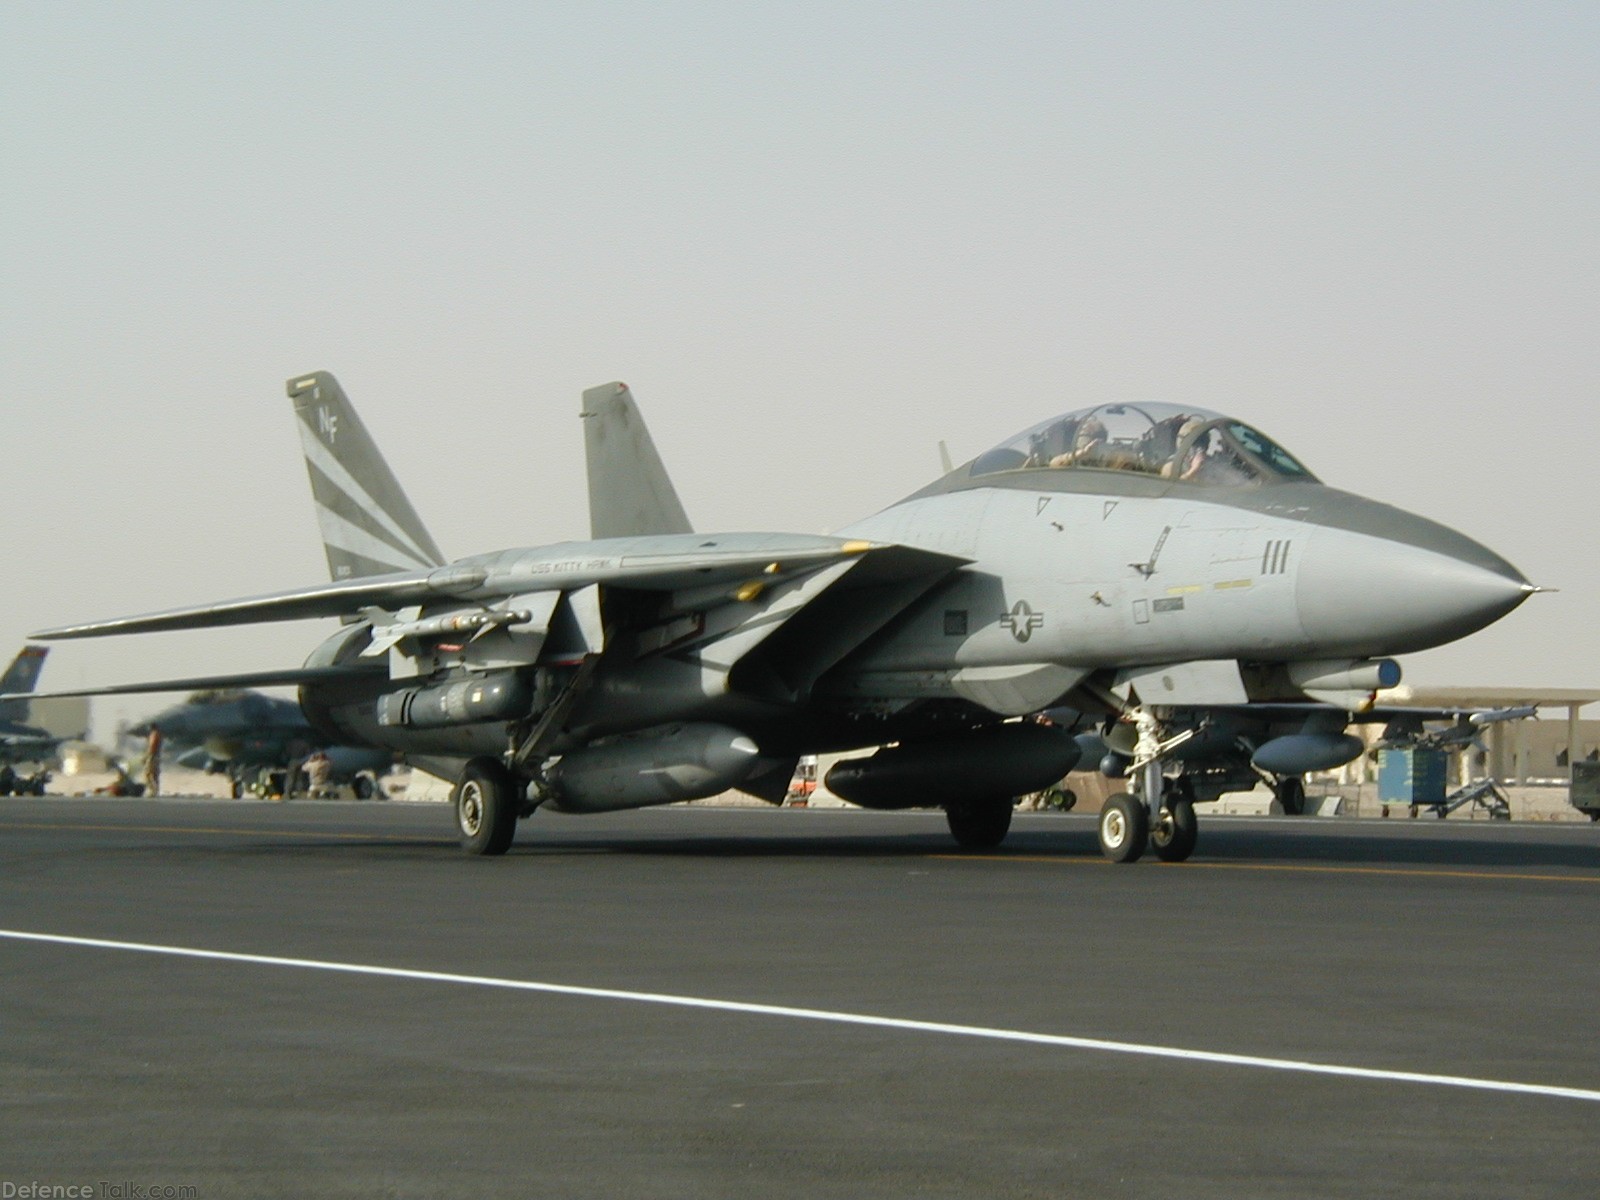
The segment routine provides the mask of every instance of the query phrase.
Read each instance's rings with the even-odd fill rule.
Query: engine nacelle
[[[981,798],[1009,797],[1043,789],[1056,782],[1076,765],[1083,751],[1077,740],[1061,728],[1016,722],[985,732],[939,742],[905,744],[882,750],[869,757],[841,760],[828,771],[824,782],[832,793],[865,808],[890,809],[943,805]]]
[[[377,719],[380,727],[437,728],[502,720],[515,720],[529,714],[532,703],[532,687],[525,676],[510,671],[479,675],[457,682],[390,692],[380,697],[377,704]]]
[[[749,778],[764,763],[753,740],[730,727],[709,723],[690,723],[653,733],[586,747],[563,756],[545,774],[548,795],[545,804],[557,812],[588,813],[637,808],[707,797],[732,788]]]
[[[1300,733],[1274,738],[1261,745],[1252,756],[1251,763],[1257,768],[1279,775],[1301,775],[1308,772],[1331,769],[1352,761],[1363,753],[1365,746],[1361,738],[1341,733]]]

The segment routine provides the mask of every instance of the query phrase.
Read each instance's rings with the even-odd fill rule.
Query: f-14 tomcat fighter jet
[[[1288,776],[1352,760],[1362,743],[1344,731],[1399,674],[1391,655],[1434,647],[1491,624],[1535,590],[1508,562],[1467,537],[1420,517],[1322,485],[1296,458],[1249,425],[1215,413],[1163,404],[1107,404],[1040,423],[836,536],[694,533],[626,386],[615,382],[583,393],[593,540],[444,559],[332,375],[314,372],[288,382],[333,581],[270,595],[46,630],[39,638],[70,638],[336,616],[344,625],[294,671],[149,684],[140,690],[295,683],[311,723],[328,742],[385,747],[451,779],[461,843],[472,854],[503,854],[519,820],[541,809],[580,813],[650,806],[736,789],[779,802],[801,754],[881,747],[837,763],[825,782],[837,794],[866,808],[943,807],[958,844],[990,848],[1006,836],[1016,795],[1049,786],[1091,750],[1121,763],[1139,790],[1108,801],[1099,826],[1103,853],[1128,862],[1150,847],[1169,861],[1188,857],[1196,842],[1195,802],[1213,798],[1236,767]],[[1065,707],[1101,733],[1030,719]]]

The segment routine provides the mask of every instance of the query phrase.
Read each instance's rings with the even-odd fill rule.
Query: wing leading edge
[[[705,539],[681,535],[567,544],[469,559],[437,569],[334,582],[263,595],[41,630],[32,636],[41,640],[63,640],[332,617],[356,617],[368,608],[397,609],[443,603],[484,604],[523,593],[572,590],[600,583],[644,590],[719,589],[820,568],[832,563],[892,553],[899,560],[910,554],[930,568],[953,569],[968,562],[964,559],[885,544],[807,535],[744,534]]]
[[[127,695],[234,688],[253,688],[277,686],[296,686],[308,683],[328,682],[386,675],[386,669],[381,663],[334,667],[307,667],[226,675],[202,676],[171,680],[102,686],[98,687],[31,693],[32,698],[46,699],[114,695]],[[0,699],[10,699],[9,693]]]

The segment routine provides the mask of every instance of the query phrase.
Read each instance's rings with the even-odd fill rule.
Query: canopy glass
[[[1057,469],[1126,471],[1204,486],[1251,487],[1284,480],[1315,481],[1315,477],[1291,455],[1259,431],[1232,418],[1200,409],[1161,403],[1108,404],[1080,410],[1038,424],[973,460],[969,476],[1024,470]]]

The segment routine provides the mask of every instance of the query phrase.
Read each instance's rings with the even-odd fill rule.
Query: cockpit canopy
[[[1316,482],[1315,477],[1292,456],[1260,432],[1232,418],[1200,409],[1163,403],[1108,404],[1084,409],[1039,424],[974,459],[968,477],[1032,469],[1087,469],[1124,471],[1205,486],[1250,487],[1280,481]]]

